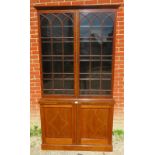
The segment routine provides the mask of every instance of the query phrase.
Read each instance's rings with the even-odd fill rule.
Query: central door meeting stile
[[[113,66],[114,47],[115,15],[116,9],[77,9],[75,10],[42,10],[38,11],[40,28],[40,52],[41,68],[42,90],[42,97],[39,102],[40,104],[42,132],[42,149],[63,150],[85,150],[108,151],[112,151],[112,134],[113,108],[114,102],[112,97],[113,83]]]

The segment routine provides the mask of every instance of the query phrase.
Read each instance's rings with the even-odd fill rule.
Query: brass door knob
[[[78,104],[78,101],[73,102],[76,104]]]

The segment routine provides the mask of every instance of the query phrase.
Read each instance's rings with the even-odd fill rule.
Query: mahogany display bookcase
[[[38,8],[39,31],[40,45],[40,57],[41,79],[42,97],[39,102],[41,115],[42,139],[42,149],[49,150],[70,150],[105,151],[112,151],[112,138],[113,116],[114,103],[113,94],[114,65],[115,35],[116,11],[117,11],[116,7],[81,7],[69,8],[61,7],[57,8],[47,7],[42,8]]]

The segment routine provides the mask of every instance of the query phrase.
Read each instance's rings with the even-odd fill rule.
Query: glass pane
[[[103,80],[102,83],[102,89],[105,90],[111,90],[111,80]]]
[[[113,27],[103,27],[102,29],[102,33],[103,37],[112,37],[113,35]]]
[[[49,55],[44,55],[43,57],[42,55],[42,60],[45,61],[51,61],[52,57]]]
[[[113,24],[113,17],[109,16],[107,16],[104,21],[104,26],[112,26]]]
[[[53,94],[54,93],[53,90],[43,90],[43,93],[46,94]]]
[[[52,71],[52,62],[50,61],[43,61],[43,72],[46,73],[51,73]]]
[[[95,40],[99,40],[103,37],[102,34],[102,29],[99,27],[92,27],[90,31],[91,31],[90,37],[91,35],[91,37],[97,39]]]
[[[110,73],[106,73],[108,74],[102,74],[102,78],[107,79],[111,79],[112,78],[112,74]]]
[[[64,78],[70,78],[74,79],[74,74],[69,73],[65,73],[64,76]]]
[[[89,27],[81,27],[80,30],[80,37],[89,37],[90,36],[90,32]]]
[[[80,72],[83,73],[88,73],[89,71],[89,62],[80,62]]]
[[[48,27],[42,27],[41,30],[41,37],[50,37],[50,28]]]
[[[64,57],[64,60],[67,61],[73,61],[74,58],[72,58],[74,57],[69,55],[68,57],[68,55]]]
[[[42,62],[43,76],[43,92],[46,94],[54,94],[58,95],[63,94],[69,95],[74,94],[74,89],[73,91],[74,85],[74,62],[73,64],[74,58],[74,48],[73,40],[74,42],[73,25],[73,14],[71,13],[54,13],[44,14],[44,13],[40,16],[41,20],[41,24],[42,46],[42,56],[43,64]]]
[[[64,88],[67,89],[73,89],[74,88],[74,84],[73,80],[65,80],[64,83]]]
[[[64,37],[73,37],[73,27],[64,27],[63,32],[64,30]]]
[[[111,61],[103,61],[102,64],[102,71],[105,73],[111,73],[112,69],[112,65]]]
[[[51,49],[51,44],[49,43],[42,43],[42,54],[44,55],[48,55],[52,54]]]
[[[73,21],[71,19],[67,18],[66,19],[64,22],[64,26],[71,26],[69,27],[73,26]],[[71,18],[72,18],[72,17],[71,16]]]
[[[64,54],[67,55],[73,55],[73,50],[74,52],[73,47],[73,43],[71,42],[64,42]]]
[[[52,27],[52,37],[62,37],[62,27]]]
[[[74,94],[74,91],[72,90],[65,90],[65,94]]]
[[[86,94],[93,95],[110,95],[111,91],[111,86],[112,64],[112,55],[113,39],[114,13],[108,12],[92,12],[94,13],[82,12],[84,13],[80,13],[80,94],[83,95],[88,95]]]
[[[100,74],[98,74],[94,73],[96,74],[91,74],[91,77],[92,79],[95,78],[99,79],[100,78]]]
[[[54,94],[69,94],[64,90],[54,90],[54,92],[53,90]]]
[[[54,61],[53,64],[54,68],[54,72],[57,73],[62,73],[63,69],[63,68],[62,64],[63,65],[62,61]]]
[[[101,56],[99,54],[98,56],[96,52],[95,55],[92,55],[91,60],[94,61],[100,61],[101,60]],[[97,56],[96,57],[96,55],[97,55]]]
[[[91,26],[99,26],[101,23],[100,17],[97,17],[100,15],[96,16],[93,14],[95,16],[93,18],[95,19],[93,19],[91,24],[93,25]]]
[[[80,23],[80,25],[83,26],[89,26],[89,22],[88,18],[85,17],[84,14],[80,14],[80,20],[81,18]]]
[[[55,72],[54,77],[55,79],[59,78],[63,78],[63,74],[56,74]]]
[[[99,89],[100,87],[100,81],[98,80],[92,80],[91,83],[91,89]]]
[[[96,72],[100,72],[101,64],[101,62],[99,61],[93,61],[91,64],[91,71],[92,73]]]
[[[91,54],[94,55],[100,55],[101,53],[101,42],[95,41],[93,42],[91,42],[91,52],[92,50]]]
[[[89,89],[89,81],[87,80],[80,80],[80,88],[83,89]]]
[[[80,94],[83,95],[88,95],[90,93],[88,91],[84,90],[85,91],[81,90],[80,89]]]
[[[106,55],[112,55],[112,46],[113,46],[112,42],[104,42],[102,43],[103,49],[103,53],[101,54]]]
[[[56,55],[61,55],[62,53],[62,43],[60,42],[61,43],[57,42],[59,43],[53,42],[53,54]]]
[[[52,80],[43,80],[43,88],[46,89],[52,89]]]
[[[80,74],[80,79],[87,78],[89,78],[89,74]]]
[[[62,23],[61,22],[61,18],[60,20],[59,14],[55,14],[55,16],[53,13],[51,23],[52,23],[52,27],[60,27]]]
[[[80,54],[83,55],[89,55],[90,51],[90,42],[81,42],[80,45]]]
[[[52,74],[50,73],[44,73],[43,75],[43,79],[51,79],[52,78]]]
[[[64,72],[67,73],[72,73],[73,71],[73,62],[69,62],[65,61],[64,64]]]
[[[44,16],[41,16],[40,20],[41,18],[41,27],[46,27],[50,25],[50,21],[48,15]]]
[[[61,80],[54,80],[54,88],[57,89],[62,89],[63,87],[63,81]]]

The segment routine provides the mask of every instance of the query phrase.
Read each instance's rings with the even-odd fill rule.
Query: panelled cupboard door
[[[43,143],[44,144],[51,144],[66,145],[73,144],[74,142],[74,124],[75,126],[74,117],[75,113],[74,110],[74,106],[71,104],[54,104],[52,105],[42,105],[41,108],[42,129]]]
[[[80,104],[78,110],[78,128],[79,134],[78,136],[79,144],[84,145],[111,145],[112,139],[112,124],[113,110],[113,106],[104,105],[100,104]]]

